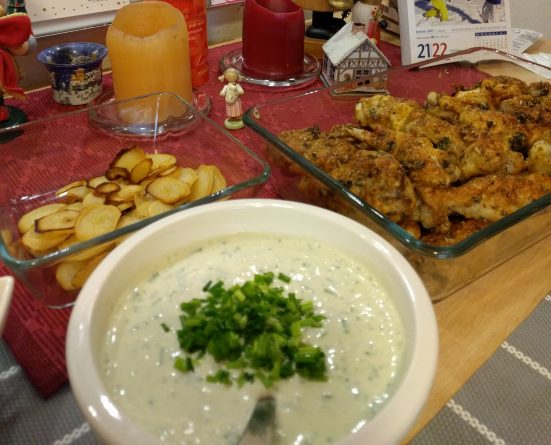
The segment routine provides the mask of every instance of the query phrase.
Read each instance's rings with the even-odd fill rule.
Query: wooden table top
[[[440,349],[435,381],[426,405],[420,416],[404,442],[408,443],[445,405],[512,332],[527,318],[537,305],[551,290],[551,236],[544,239],[478,280],[443,300],[434,304],[440,335]],[[528,81],[533,80],[531,75],[522,76],[523,69],[504,69],[502,64],[488,64],[487,71],[493,74],[506,74],[521,77]],[[529,49],[530,53],[551,52],[551,41],[547,40],[538,42]]]

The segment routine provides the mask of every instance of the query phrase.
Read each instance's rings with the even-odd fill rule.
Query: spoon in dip
[[[253,411],[245,429],[237,445],[268,445],[272,444],[273,438],[275,418],[276,402],[274,396],[271,394],[263,394],[257,401]]]

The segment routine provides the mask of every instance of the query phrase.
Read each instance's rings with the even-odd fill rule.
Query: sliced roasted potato
[[[74,291],[78,289],[73,283],[73,280],[76,274],[83,268],[87,261],[88,260],[82,260],[80,261],[64,261],[58,264],[56,268],[55,274],[57,283],[66,291]]]
[[[72,210],[79,211],[81,210],[83,206],[83,202],[81,201],[75,201],[75,202],[67,204],[66,205],[64,209],[67,210]]]
[[[212,190],[213,186],[214,176],[214,170],[212,166],[206,165],[200,165],[196,170],[198,178],[191,188],[191,193],[188,200],[192,201],[201,198],[210,194]]]
[[[105,182],[108,182],[108,180],[104,175],[102,176],[94,177],[88,181],[88,186],[92,188],[96,188],[99,185]]]
[[[81,241],[88,240],[112,231],[116,229],[119,220],[121,216],[121,212],[116,206],[110,205],[92,204],[82,209],[75,223],[75,234],[78,240]]]
[[[179,179],[186,183],[187,183],[191,188],[196,181],[197,181],[198,177],[198,175],[195,170],[189,167],[183,167],[179,172],[178,180]]]
[[[134,211],[124,215],[121,217],[117,226],[117,230],[119,228],[125,227],[143,219],[144,218],[140,218],[137,214],[138,213]]]
[[[190,187],[185,183],[177,179],[170,176],[165,177],[159,177],[154,180],[146,187],[146,191],[154,197],[162,201],[167,204],[172,204],[181,200],[190,194]]]
[[[24,233],[21,239],[22,245],[35,257],[43,255],[57,249],[57,246],[70,236],[73,232],[73,229],[51,231],[40,233],[37,232],[32,228]]]
[[[105,257],[109,252],[104,252],[89,259],[85,261],[85,263],[76,273],[73,277],[71,284],[77,289],[80,289],[93,271]]]
[[[137,195],[136,194],[134,202],[135,204],[135,213],[138,218],[143,219],[149,217],[149,207],[156,199],[148,194],[143,196]]]
[[[146,154],[143,149],[135,145],[129,148],[123,149],[117,154],[115,158],[110,165],[110,168],[121,168],[125,169],[130,173],[134,167],[146,158]]]
[[[149,205],[148,210],[148,216],[155,216],[159,214],[163,213],[174,208],[174,206],[170,204],[168,204],[160,200],[155,200]]]
[[[18,229],[21,235],[22,234],[26,233],[29,229],[34,228],[35,220],[45,216],[56,212],[67,206],[63,203],[52,203],[54,204],[49,204],[38,207],[24,214],[18,221]]]
[[[107,170],[105,174],[106,178],[110,181],[120,180],[127,181],[130,177],[130,173],[127,169],[120,167],[111,167],[111,168]]]
[[[67,261],[75,261],[86,260],[107,250],[114,246],[114,242],[108,242],[100,245],[89,248],[74,254],[69,257]],[[70,247],[72,245],[80,243],[81,241],[77,239],[75,235],[73,234],[58,246],[59,250]]]
[[[64,209],[57,212],[47,215],[35,220],[35,231],[41,233],[52,231],[64,230],[69,229],[73,229],[80,212],[75,210],[66,210]]]
[[[214,165],[209,166],[212,168],[213,172],[213,184],[212,188],[211,193],[214,193],[219,191],[225,188],[227,184],[225,178],[222,174],[218,167]]]
[[[164,153],[146,154],[144,150],[136,145],[119,152],[102,175],[72,182],[55,191],[60,202],[44,205],[26,213],[18,220],[18,230],[22,236],[20,240],[11,240],[8,244],[18,250],[18,257],[40,256],[104,234],[133,223],[168,211],[193,199],[197,199],[226,187],[226,180],[216,166],[203,165],[196,169],[178,165],[175,155]],[[113,247],[129,235],[114,241],[90,248],[72,255],[57,267],[56,276],[61,287],[67,290],[75,290],[81,287],[90,272]]]
[[[134,209],[134,202],[121,202],[123,203],[116,204],[117,208],[123,213],[125,213]]]
[[[117,192],[121,189],[121,185],[115,182],[110,181],[106,181],[98,185],[95,189],[95,193],[105,195]]]
[[[146,154],[147,158],[151,159],[153,163],[151,170],[153,171],[160,170],[164,170],[176,164],[177,160],[175,156],[170,154],[156,153],[151,154]]]
[[[149,175],[152,169],[153,162],[150,158],[145,158],[133,167],[130,173],[130,181],[135,184],[139,183]]]
[[[179,174],[178,176],[177,172],[180,167],[177,166],[177,165],[173,165],[161,171],[160,170],[159,176],[172,176],[176,178],[178,178]]]
[[[109,195],[108,200],[111,203],[117,204],[125,202],[133,202],[135,194],[141,194],[144,190],[144,186],[136,184],[132,184],[126,185],[121,186],[120,190],[116,192]]]
[[[56,195],[59,196],[66,194],[66,192],[72,189],[76,188],[80,188],[88,185],[86,180],[79,180],[68,184],[64,186],[56,191]]]
[[[85,196],[84,197],[81,202],[81,208],[87,206],[91,204],[104,204],[106,200],[106,195],[97,193],[96,192],[92,190]]]

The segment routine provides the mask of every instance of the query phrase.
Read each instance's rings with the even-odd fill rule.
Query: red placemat
[[[45,397],[49,396],[67,381],[65,354],[66,331],[71,309],[49,309],[32,297],[20,283],[16,283],[14,295],[4,332],[4,338],[12,353],[40,394]],[[200,90],[208,94],[212,101],[212,108],[209,117],[221,125],[226,117],[225,104],[219,93],[223,85],[218,79],[219,73],[219,60],[225,54],[239,47],[242,43],[234,43],[211,49],[209,53],[210,79]],[[24,110],[30,120],[76,110],[74,106],[60,105],[53,101],[50,88],[26,94],[26,99],[22,101],[12,99],[7,102]],[[245,93],[242,99],[244,109],[272,100],[279,97],[297,94],[303,91],[323,86],[318,79],[300,88],[276,88],[253,86],[242,83]],[[262,139],[248,127],[231,133],[253,150],[262,143]],[[400,65],[400,52],[398,47],[382,42],[382,49],[393,65]],[[269,181],[259,196],[268,198],[277,196],[273,186]],[[104,77],[104,87],[111,85],[111,76],[107,73]],[[0,263],[0,274],[10,274],[9,270]],[[75,133],[79,132],[79,128],[72,128]]]

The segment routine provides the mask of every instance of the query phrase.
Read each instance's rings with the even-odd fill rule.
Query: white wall
[[[512,26],[516,28],[532,29],[541,33],[547,38],[551,40],[551,0],[506,0],[510,2],[510,8],[512,20]]]

